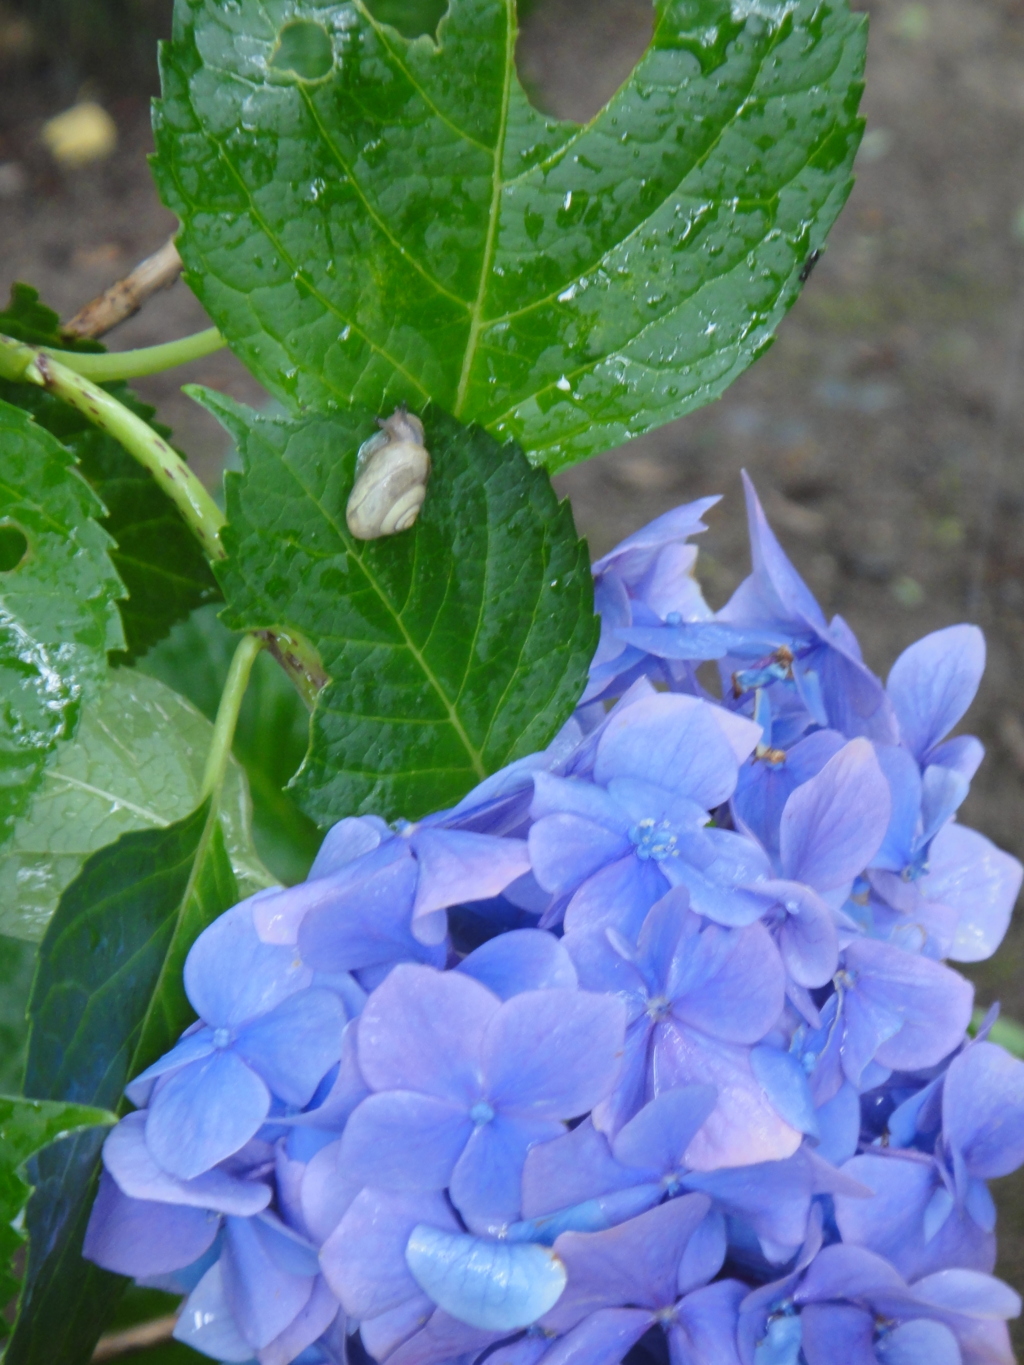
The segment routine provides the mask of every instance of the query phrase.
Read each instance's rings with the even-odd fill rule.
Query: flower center
[[[212,1040],[215,1048],[220,1049],[226,1048],[231,1041],[229,1028],[219,1027],[214,1031]]]
[[[646,1007],[646,1013],[652,1020],[657,1021],[662,1019],[669,1013],[672,1002],[665,996],[657,996],[649,998]]]
[[[493,1108],[485,1101],[481,1100],[474,1104],[469,1112],[469,1116],[477,1126],[482,1126],[493,1120],[495,1116]]]
[[[642,860],[654,860],[659,862],[670,856],[677,856],[676,838],[668,821],[664,820],[657,822],[652,818],[645,818],[629,829],[629,837],[636,847],[637,856]]]

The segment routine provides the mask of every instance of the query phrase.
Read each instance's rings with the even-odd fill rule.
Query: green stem
[[[138,377],[160,372],[209,355],[224,347],[226,343],[217,328],[212,327],[201,332],[167,343],[124,352],[90,353],[44,348],[46,355],[79,375],[101,383]]]
[[[218,535],[226,519],[202,484],[181,458],[151,427],[103,389],[40,349],[24,345],[5,337],[0,337],[0,377],[39,385],[82,413],[90,422],[116,439],[150,472],[175,504],[211,560],[222,559],[225,554]]]
[[[218,708],[211,745],[205,768],[201,800],[218,793],[223,782],[241,706],[255,659],[263,647],[263,641],[250,633],[241,638],[233,656]]]

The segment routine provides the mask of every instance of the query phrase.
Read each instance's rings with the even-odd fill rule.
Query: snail
[[[372,540],[407,530],[415,523],[424,500],[427,481],[431,471],[430,456],[424,446],[424,430],[421,422],[402,405],[387,419],[378,419],[381,430],[360,447],[357,457],[355,482],[347,503],[346,518],[350,533],[359,540]]]

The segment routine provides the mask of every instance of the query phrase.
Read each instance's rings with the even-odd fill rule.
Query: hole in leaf
[[[393,26],[406,38],[413,39],[422,35],[435,36],[438,24],[448,7],[448,0],[366,0],[367,8],[377,21]]]
[[[15,525],[7,524],[0,526],[0,572],[8,572],[17,568],[23,562],[28,550],[28,541],[23,531]]]
[[[296,20],[285,25],[279,33],[277,45],[270,61],[271,67],[292,75],[302,81],[320,81],[330,73],[334,64],[334,53],[330,35],[320,24],[309,20]]]

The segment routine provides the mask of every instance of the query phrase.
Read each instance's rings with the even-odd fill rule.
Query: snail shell
[[[358,451],[355,482],[347,504],[346,517],[349,530],[356,539],[372,540],[407,530],[415,523],[424,500],[431,464],[429,454],[424,446],[424,429],[418,418],[402,406],[386,419],[380,420],[381,431],[364,443]]]

